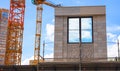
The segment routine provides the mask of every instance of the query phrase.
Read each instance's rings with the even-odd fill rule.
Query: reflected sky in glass
[[[92,18],[81,18],[81,29],[92,29]]]
[[[79,31],[69,31],[69,42],[79,42]]]
[[[69,29],[79,29],[79,18],[69,18]]]
[[[92,18],[69,18],[69,42],[72,43],[76,43],[81,41],[82,42],[92,42]],[[81,24],[79,20],[81,19]],[[80,30],[81,28],[81,32]],[[81,38],[80,36],[81,34]],[[80,26],[79,27],[79,25],[80,25]]]

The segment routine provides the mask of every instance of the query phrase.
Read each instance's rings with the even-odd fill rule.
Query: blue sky
[[[94,6],[105,5],[106,7],[106,16],[107,32],[108,42],[116,42],[116,39],[120,38],[120,9],[119,10],[120,4],[120,0],[49,0],[51,1],[56,4],[57,4],[61,3],[63,7],[64,6]],[[24,36],[23,45],[22,60],[23,62],[26,58],[27,59],[31,58],[34,54],[34,46],[35,36],[36,20],[36,6],[31,3],[31,0],[26,0],[25,16],[24,29]],[[54,8],[44,5],[43,8],[44,6],[43,13],[43,18],[42,31],[42,35],[41,48],[42,46],[42,44],[43,40],[47,40],[46,43],[46,49],[45,47],[46,53],[45,51],[46,57],[51,55],[47,55],[53,53],[53,43],[54,41],[50,38],[53,38],[54,32],[53,33],[54,27]],[[0,2],[0,8],[4,8],[9,9],[10,4],[10,0],[5,0]],[[117,46],[115,46],[111,45],[108,50],[109,52],[109,56],[117,56],[117,52],[116,54],[117,48],[112,48]],[[41,49],[41,56],[42,54],[42,48]],[[113,51],[112,53],[109,51]]]

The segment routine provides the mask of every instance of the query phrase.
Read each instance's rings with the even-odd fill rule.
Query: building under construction
[[[35,65],[19,65],[21,64],[22,44],[23,36],[24,20],[25,4],[25,0],[11,0],[10,7],[10,9],[8,21],[8,27],[7,29],[7,24],[8,10],[2,10],[4,11],[3,13],[1,9],[0,12],[0,49],[0,59],[1,63],[0,67],[0,71],[71,71],[120,71],[120,64],[119,60],[115,57],[115,61],[109,61],[107,57],[107,53],[106,34],[106,7],[104,6],[90,6],[70,7],[63,7],[46,2],[46,0],[32,0],[33,4],[34,4],[38,7],[36,8],[37,12],[36,27],[36,32],[35,37],[36,35],[35,44],[35,49],[34,60],[31,61],[31,64],[38,63]],[[40,49],[41,29],[42,21],[42,13],[43,7],[42,9],[42,4],[45,4],[51,6],[55,8],[55,29],[54,48],[54,58],[50,59],[44,59],[40,62],[37,62],[41,59],[39,59],[40,55],[39,53]],[[5,66],[4,63],[1,62],[5,62]],[[5,26],[6,28],[3,27]],[[5,33],[8,32],[7,34]]]
[[[106,35],[106,7],[104,6],[83,6],[79,7],[65,7],[55,8],[55,36],[54,57],[57,58],[62,58],[73,59],[80,58],[85,61],[90,61],[96,59],[102,58],[107,59],[107,52]]]
[[[6,42],[7,32],[8,18],[8,10],[6,9],[0,9],[0,65],[4,65],[5,52],[6,48]]]
[[[120,62],[115,59],[115,61],[109,61],[107,57],[107,53],[106,38],[106,11],[105,6],[83,6],[81,7],[63,7],[55,8],[55,41],[54,46],[55,44],[54,51],[54,58],[52,59],[44,59],[44,61],[36,65],[30,65],[24,66],[19,65],[1,66],[0,67],[2,71],[41,71],[41,70],[48,71],[70,71],[68,70],[75,71],[119,71],[120,69]],[[74,13],[73,11],[74,9]]]

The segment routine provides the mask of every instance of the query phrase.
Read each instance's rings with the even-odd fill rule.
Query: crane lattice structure
[[[6,45],[5,60],[5,65],[20,65],[21,63],[22,48],[23,36],[24,23],[24,19],[25,5],[25,0],[10,0],[10,10],[8,20],[8,25],[7,40]]]
[[[36,24],[36,28],[35,41],[34,54],[34,62],[32,63],[37,64],[39,63],[39,59],[41,58],[40,62],[42,59],[42,57],[40,55],[40,46],[41,36],[42,22],[42,13],[43,9],[42,5],[45,4],[52,7],[58,7],[61,5],[56,5],[50,2],[48,2],[45,0],[32,0],[32,3],[37,6],[37,11]]]

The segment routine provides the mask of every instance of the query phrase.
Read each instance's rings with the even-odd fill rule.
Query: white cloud
[[[47,24],[46,27],[47,34],[46,32],[47,38],[45,38],[51,42],[55,41],[54,40],[54,25],[52,24]],[[29,61],[32,60],[34,60],[34,56],[29,57],[31,58],[25,58],[27,59],[23,60],[21,64],[24,65],[29,65]],[[47,54],[46,53],[45,58],[53,58],[53,53],[49,54]],[[46,42],[47,42],[47,41],[46,40]]]
[[[53,57],[54,59],[53,53],[49,53],[51,54],[46,54],[45,57],[45,62],[53,62],[54,61]]]
[[[46,27],[46,32],[47,30],[46,36],[47,34],[47,39],[52,42],[54,42],[54,25],[52,24],[47,24]]]
[[[53,53],[49,53],[51,54],[47,54],[46,53],[45,58],[54,58]]]
[[[118,55],[118,46],[115,44],[111,45],[113,46],[108,46],[108,57],[117,57]]]
[[[119,39],[119,42],[120,42],[120,35],[118,36],[116,34],[112,34],[112,33],[107,33],[107,37],[109,42],[107,42],[108,43],[108,57],[117,57],[118,56],[118,45],[117,45],[117,40]],[[110,42],[110,43],[109,43]]]
[[[120,43],[120,34],[118,37]]]
[[[29,61],[32,60],[34,60],[34,56],[29,57],[31,58],[26,58],[26,59],[22,61],[21,65],[29,65]],[[53,53],[49,53],[51,54],[47,54],[46,53],[45,58],[54,58]]]
[[[117,38],[117,35],[112,33],[107,33],[107,37],[108,43],[111,42],[116,42]]]
[[[111,33],[107,33],[107,37],[109,38],[113,38],[117,36],[116,35]]]
[[[34,56],[33,56],[29,58],[28,58],[24,60],[23,60],[21,64],[24,65],[29,65],[29,61],[34,59]]]

